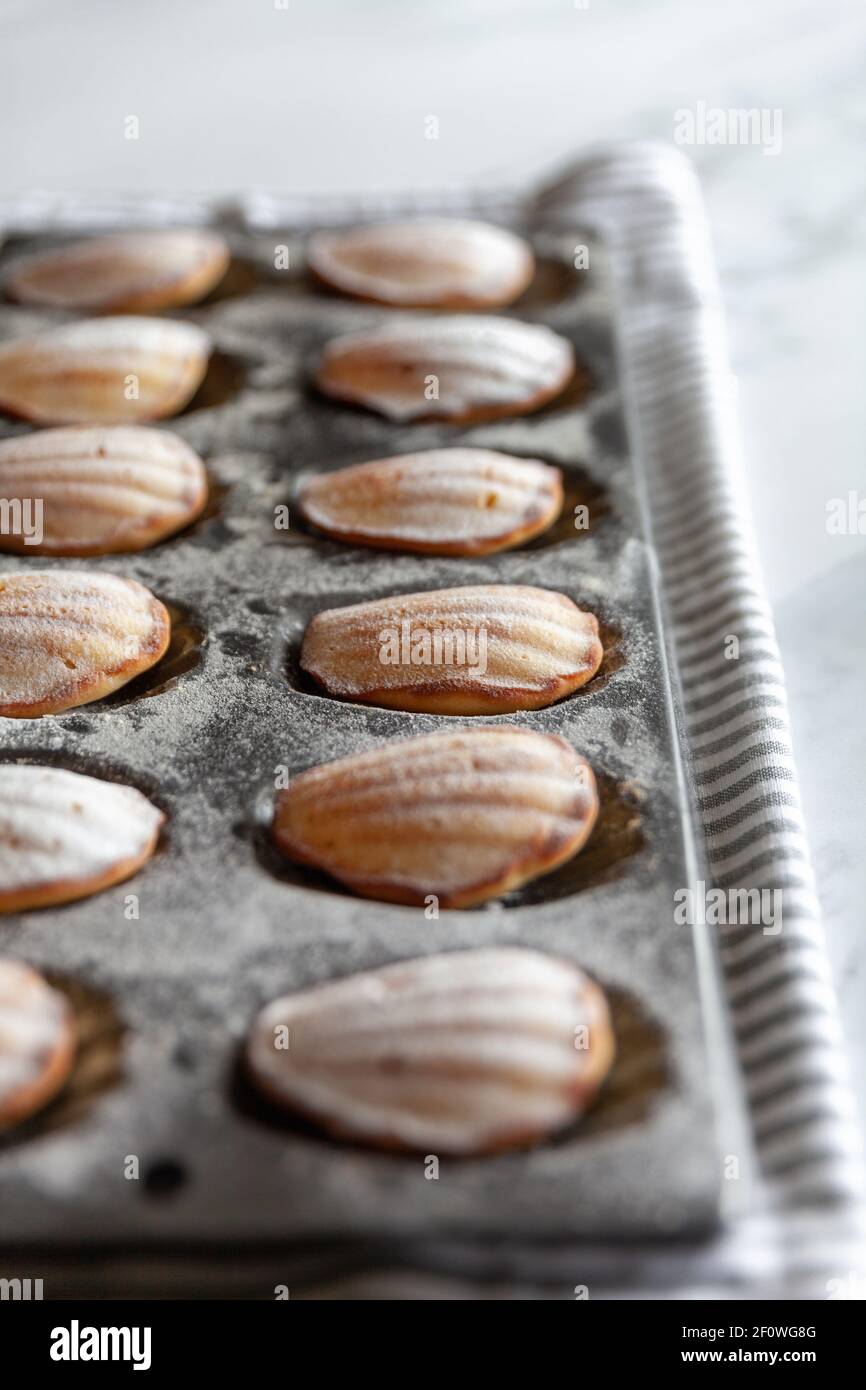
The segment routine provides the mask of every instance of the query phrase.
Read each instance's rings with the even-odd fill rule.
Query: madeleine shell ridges
[[[577,853],[590,834],[598,814],[598,796],[591,768],[563,738],[507,725],[452,731],[387,743],[371,751],[309,769],[295,777],[276,800],[271,834],[278,848],[294,861],[323,870],[359,894],[383,901],[420,905],[433,893],[443,908],[467,907],[503,894],[557,867]]]
[[[508,230],[481,221],[437,218],[364,225],[345,230],[323,231],[311,236],[307,253],[309,266],[322,281],[343,293],[366,300],[394,306],[461,309],[492,308],[512,303],[528,286],[535,272],[535,259],[529,244]]]
[[[445,555],[482,555],[515,546],[543,532],[557,519],[564,500],[561,470],[536,459],[514,457],[490,449],[454,447],[379,459],[306,478],[298,494],[301,512],[310,523],[336,540],[379,548]]]
[[[23,534],[0,534],[0,549],[32,555],[83,556],[138,551],[153,545],[188,525],[204,509],[208,494],[207,476],[201,459],[180,437],[167,431],[133,426],[71,426],[39,431],[0,442],[0,496],[9,502],[39,499],[42,503],[42,542],[31,545]]]
[[[128,316],[87,319],[0,344],[0,408],[39,424],[129,424],[164,418],[178,413],[191,399],[203,379],[211,351],[210,337],[195,324],[167,319]]]
[[[135,581],[99,571],[54,569],[46,571],[25,571],[0,574],[0,716],[30,718],[71,709],[106,696],[155,664],[163,656],[170,639],[171,621],[165,606],[146,588]]]
[[[205,229],[136,230],[94,237],[20,258],[5,278],[4,290],[19,302],[90,313],[153,312],[194,303],[204,297],[222,279],[230,260],[230,249],[222,236]]]
[[[26,764],[0,764],[0,913],[16,912],[78,900],[132,876],[152,854],[166,816],[137,789],[59,768]]]
[[[310,621],[303,638],[300,666],[332,697],[415,712],[463,715],[506,713],[545,707],[587,683],[597,672],[604,656],[596,617],[557,591],[522,585],[481,585],[405,594],[321,612]]]
[[[573,1124],[589,1107],[612,1065],[616,1046],[607,1001],[601,987],[570,962],[516,946],[440,953],[357,974],[277,999],[260,1011],[246,1040],[247,1074],[271,1102],[296,1112],[338,1138],[384,1148],[457,1156],[493,1153],[534,1143]]]
[[[459,423],[530,413],[561,393],[576,371],[572,344],[545,326],[502,317],[457,315],[390,320],[381,325],[333,339],[324,348],[316,372],[316,383],[326,395],[376,411],[396,421],[439,417]]]
[[[77,1026],[67,1000],[61,992],[51,987],[40,973],[17,960],[4,957],[0,961],[0,1132],[20,1123],[45,1107],[64,1085],[72,1069],[77,1043]]]

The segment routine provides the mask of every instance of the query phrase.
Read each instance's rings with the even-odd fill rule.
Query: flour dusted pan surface
[[[467,907],[491,899],[559,866],[578,852],[589,836],[598,814],[598,796],[591,768],[563,738],[506,725],[468,729],[391,742],[373,750],[306,770],[277,796],[271,832],[277,847],[291,859],[324,870],[363,896],[419,905],[432,893],[443,908]]]
[[[605,995],[597,984],[569,962],[522,948],[493,948],[434,955],[390,965],[277,999],[261,1011],[249,1034],[246,1050],[247,1068],[255,1085],[273,1102],[303,1115],[338,1137],[381,1147],[414,1150],[423,1154],[480,1155],[531,1144],[575,1122],[592,1102],[612,1063],[615,1042]]]
[[[138,582],[98,571],[57,569],[46,571],[26,571],[0,575],[0,716],[26,718],[57,713],[104,697],[156,663],[164,653],[170,640],[170,618],[163,604]]]

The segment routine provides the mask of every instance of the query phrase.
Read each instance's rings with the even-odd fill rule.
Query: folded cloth
[[[650,523],[682,697],[685,751],[697,826],[702,836],[708,883],[718,887],[778,891],[782,906],[781,930],[771,935],[745,925],[719,928],[725,986],[767,1210],[743,1237],[752,1256],[758,1241],[774,1253],[783,1287],[810,1297],[844,1297],[864,1288],[864,1181],[859,1130],[846,1068],[792,753],[784,679],[749,518],[719,289],[697,180],[688,161],[669,148],[638,144],[588,161],[540,199],[553,211],[561,198],[603,231],[609,243],[620,297],[619,327],[627,406],[646,481]],[[737,638],[736,659],[726,641]]]

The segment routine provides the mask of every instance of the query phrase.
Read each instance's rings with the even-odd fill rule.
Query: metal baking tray
[[[209,510],[190,530],[146,553],[76,562],[0,557],[0,570],[82,564],[137,578],[173,607],[176,639],[162,664],[108,699],[59,716],[0,723],[2,758],[46,762],[137,785],[169,814],[161,849],[136,878],[84,902],[0,920],[0,949],[40,966],[69,991],[81,1020],[83,1044],[70,1087],[48,1110],[0,1144],[0,1238],[6,1251],[42,1250],[42,1269],[77,1252],[156,1253],[364,1248],[366,1260],[424,1241],[616,1241],[666,1238],[701,1241],[723,1216],[721,1158],[736,1110],[717,1080],[728,1044],[718,1020],[714,958],[690,928],[674,924],[674,892],[694,882],[696,858],[676,736],[677,681],[668,664],[646,520],[640,464],[629,442],[616,354],[614,296],[604,244],[588,233],[565,235],[537,221],[522,227],[540,258],[536,281],[508,314],[547,324],[571,340],[592,381],[585,399],[571,391],[530,417],[470,427],[394,423],[316,395],[309,366],[328,337],[381,320],[389,311],[341,299],[310,283],[303,266],[304,226],[266,235],[228,224],[236,258],[225,282],[205,303],[180,315],[205,325],[217,345],[207,378],[188,409],[167,424],[204,455],[212,483]],[[281,862],[262,832],[279,767],[292,771],[457,721],[340,703],[313,692],[300,675],[296,655],[305,623],[318,609],[401,592],[478,582],[535,584],[561,590],[599,615],[606,649],[602,671],[587,687],[548,709],[502,719],[565,735],[599,774],[603,810],[587,849],[562,869],[485,908],[426,917],[421,910],[357,899],[326,879]],[[438,1182],[425,1180],[423,1160],[338,1144],[262,1111],[238,1075],[238,1048],[257,1007],[280,993],[414,955],[513,942],[573,959],[599,979],[610,994],[620,1053],[599,1103],[580,1126],[532,1150],[492,1158],[442,1161]],[[562,519],[548,534],[510,553],[472,559],[398,555],[336,544],[306,532],[291,506],[301,473],[457,442],[555,461],[564,471],[567,497]],[[4,303],[0,335],[9,338],[57,319]],[[15,255],[65,238],[11,235],[0,257],[0,275]],[[589,269],[574,269],[575,239],[589,248]],[[274,508],[289,504],[291,529],[275,530]],[[273,268],[277,244],[289,246],[289,270]],[[575,529],[574,506],[589,507],[589,528]],[[3,438],[30,427],[2,416]]]

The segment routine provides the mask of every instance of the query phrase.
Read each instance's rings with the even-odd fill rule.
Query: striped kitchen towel
[[[741,926],[722,928],[721,951],[728,1000],[766,1200],[766,1216],[752,1226],[750,1238],[771,1243],[785,1289],[818,1298],[864,1291],[864,1182],[859,1129],[849,1084],[793,761],[783,673],[751,528],[720,295],[698,182],[689,162],[673,148],[637,143],[590,158],[538,197],[551,216],[597,226],[611,247],[622,363],[633,444],[642,462],[650,505],[647,509],[680,686],[688,771],[709,882],[720,888],[779,890],[784,920],[778,936]],[[738,643],[737,659],[729,660],[730,638]]]

